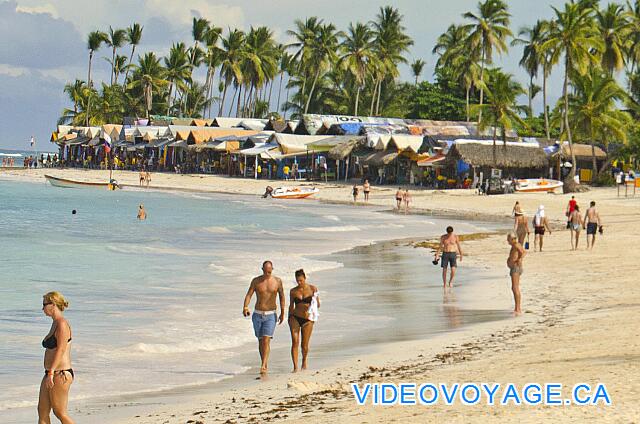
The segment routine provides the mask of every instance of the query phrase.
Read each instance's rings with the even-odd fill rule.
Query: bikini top
[[[43,339],[42,344],[43,348],[48,349],[56,349],[57,347],[57,340],[55,333],[50,336]],[[72,339],[73,338],[69,337],[68,341],[69,343]]]
[[[312,300],[313,296],[313,295],[301,299],[299,298],[294,298],[294,304],[296,305],[300,303],[303,303],[310,304]]]

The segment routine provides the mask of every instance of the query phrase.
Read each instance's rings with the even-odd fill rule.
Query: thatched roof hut
[[[592,146],[587,144],[583,144],[573,143],[573,152],[577,160],[584,160],[586,159],[591,160],[593,155],[592,154]],[[571,159],[571,152],[568,143],[563,143],[561,150],[561,156],[564,158]],[[598,160],[602,159],[606,159],[607,155],[599,146],[595,146],[595,155]]]
[[[352,137],[348,142],[338,144],[330,149],[328,152],[328,156],[332,159],[339,160],[345,160],[353,151],[366,145],[366,138],[362,137]]]
[[[497,142],[495,149],[495,162],[494,159],[494,149],[492,141],[460,140],[456,140],[450,149],[447,155],[447,161],[452,162],[456,161],[460,159],[472,166],[479,167],[518,168],[542,168],[548,166],[548,159],[543,149],[536,144],[532,143],[507,142],[506,148],[502,142]]]

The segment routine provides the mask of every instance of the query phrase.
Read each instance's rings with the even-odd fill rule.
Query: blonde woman
[[[45,315],[51,317],[53,321],[51,328],[43,340],[41,345],[45,348],[44,361],[45,374],[40,385],[38,408],[39,424],[49,424],[51,410],[62,424],[73,424],[74,422],[69,416],[67,412],[68,396],[70,387],[74,379],[74,374],[71,364],[70,350],[71,330],[68,322],[65,318],[63,312],[69,304],[61,293],[53,291],[48,293],[43,296],[42,310]]]

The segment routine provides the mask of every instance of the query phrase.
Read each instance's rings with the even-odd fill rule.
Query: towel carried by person
[[[544,206],[540,205],[534,217],[534,225],[538,227],[543,225],[542,223],[545,216]]]
[[[316,291],[313,295],[310,305],[308,309],[308,319],[311,321],[315,322],[317,321],[319,317],[318,298],[318,291]]]

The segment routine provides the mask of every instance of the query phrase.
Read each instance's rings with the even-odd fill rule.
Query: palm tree
[[[398,65],[402,63],[407,63],[406,59],[403,55],[409,48],[413,44],[413,40],[405,33],[406,28],[402,24],[403,17],[398,10],[390,6],[380,8],[375,21],[371,22],[375,35],[374,50],[377,63],[371,62],[373,68],[374,82],[374,88],[372,98],[372,106],[373,100],[377,96],[376,116],[378,114],[383,81],[389,77],[394,79],[399,76]]]
[[[206,51],[205,60],[207,67],[207,75],[205,83],[205,88],[207,93],[207,97],[212,97],[213,88],[214,82],[215,70],[221,63],[221,50],[217,45],[223,28],[212,26],[210,26],[204,38],[204,41],[207,47]],[[210,114],[210,107],[212,103],[211,101],[207,106],[209,109],[209,116]],[[206,111],[202,111],[204,116]]]
[[[77,90],[73,90],[74,100],[74,108],[73,110],[66,108],[63,110],[62,115],[58,120],[58,125],[70,124],[76,126],[95,124],[99,123],[98,122],[94,113],[89,120],[88,109],[91,102],[100,105],[100,97],[96,91],[84,85]]]
[[[188,52],[185,44],[181,42],[182,43],[174,43],[170,49],[169,56],[164,58],[164,62],[166,69],[166,78],[169,83],[167,102],[167,109],[166,114],[170,116],[172,103],[171,98],[174,86],[177,93],[179,89],[184,93],[187,88],[187,84],[191,77],[191,69]]]
[[[500,128],[503,140],[503,146],[506,151],[506,143],[507,133],[512,130],[517,126],[521,126],[526,127],[526,124],[518,113],[525,111],[526,107],[516,105],[516,100],[519,95],[525,94],[525,90],[514,80],[512,74],[506,74],[499,70],[491,70],[489,73],[489,80],[486,88],[487,96],[487,104],[476,105],[474,108],[478,113],[484,111],[483,117],[479,122],[479,127],[482,131],[488,127],[492,127],[493,137],[493,160],[497,167],[496,146],[497,129]]]
[[[436,44],[432,50],[432,54],[437,54],[439,57],[435,65],[436,69],[450,67],[453,61],[459,56],[468,53],[465,49],[469,33],[469,29],[465,26],[461,25],[450,25],[446,31],[438,37]]]
[[[520,66],[523,67],[529,76],[529,87],[528,91],[529,109],[528,116],[531,117],[533,113],[533,108],[532,104],[533,98],[533,89],[534,85],[533,80],[538,77],[538,72],[544,59],[544,53],[541,48],[544,38],[545,30],[545,24],[539,19],[533,27],[524,27],[519,32],[519,36],[525,38],[513,38],[511,45],[524,45],[523,53],[519,63]]]
[[[426,63],[423,60],[419,59],[414,61],[411,65],[412,72],[415,78],[415,85],[419,84],[418,83],[418,79],[421,74]]]
[[[287,34],[296,40],[285,47],[290,48],[297,49],[293,56],[293,61],[298,64],[297,70],[301,77],[303,82],[301,90],[302,96],[300,96],[301,105],[305,103],[305,98],[307,78],[310,71],[310,59],[312,50],[312,46],[316,39],[320,31],[323,21],[315,17],[309,17],[305,21],[297,20],[294,23],[296,30],[288,30]]]
[[[165,79],[166,71],[162,66],[159,60],[153,52],[148,52],[143,57],[139,57],[139,64],[135,66],[131,81],[128,88],[137,88],[141,89],[145,104],[146,117],[148,118],[153,106],[153,93],[159,94],[160,90],[168,84],[168,81]]]
[[[277,102],[277,106],[276,111],[280,112],[281,96],[282,86],[284,73],[288,73],[290,77],[292,72],[294,62],[293,61],[293,56],[286,52],[287,51],[283,51],[280,57],[279,66],[279,71],[280,79],[278,93]],[[288,93],[287,98],[285,101],[288,101]]]
[[[374,33],[367,25],[357,22],[355,26],[351,23],[343,40],[342,46],[342,54],[339,59],[339,65],[344,67],[355,78],[356,92],[356,96],[354,104],[354,115],[358,117],[358,109],[360,94],[366,80],[368,64],[376,59],[374,49]]]
[[[117,84],[118,76],[124,72],[130,66],[127,64],[127,60],[126,56],[116,55],[115,62],[112,63],[112,61],[107,59],[107,62],[112,66],[113,72],[113,84]]]
[[[222,113],[228,87],[232,82],[242,83],[243,77],[241,69],[241,65],[244,54],[245,35],[243,31],[235,29],[233,31],[229,30],[229,34],[227,38],[222,38],[222,45],[220,75],[224,82],[223,94],[219,109],[218,116],[222,116]],[[233,106],[233,99],[229,112],[229,117]]]
[[[507,51],[506,38],[512,36],[511,30],[509,29],[510,17],[507,4],[501,0],[485,0],[484,3],[478,3],[478,9],[479,13],[477,15],[471,12],[467,12],[462,16],[473,23],[465,25],[465,29],[469,31],[468,44],[471,50],[479,49],[481,54],[480,62],[481,66],[480,73],[480,82],[484,83],[484,72],[485,66],[492,63],[494,48],[499,54]],[[480,89],[480,104],[483,105],[484,88],[481,84]],[[480,120],[482,115],[482,108],[477,118]]]
[[[84,90],[87,88],[86,84],[83,80],[76,79],[74,83],[67,83],[65,86],[63,91],[68,95],[70,100],[73,102],[74,106],[73,112],[78,114],[78,106],[84,94]]]
[[[128,42],[132,47],[128,63],[131,64],[132,62],[136,47],[140,44],[142,36],[142,32],[144,27],[138,23],[134,23],[126,29],[126,37]],[[127,68],[125,75],[125,85],[128,78],[129,72],[129,68]]]
[[[572,135],[568,117],[568,87],[570,74],[574,72],[583,76],[587,71],[589,66],[598,63],[597,52],[602,49],[602,43],[597,32],[592,23],[592,10],[577,3],[566,3],[563,11],[553,7],[556,17],[549,30],[547,39],[542,45],[542,50],[556,56],[564,55],[564,71],[562,120],[569,144],[573,166],[565,183],[564,188],[566,192],[575,191],[574,179],[576,162],[573,147]]]
[[[244,91],[246,99],[242,109],[250,116],[253,110],[253,106],[258,100],[258,91],[263,88],[266,82],[274,78],[277,72],[277,49],[276,44],[273,39],[273,32],[266,27],[262,27],[254,28],[252,26],[246,38],[244,50],[243,64],[242,66],[245,76],[245,81],[249,89]]]
[[[194,80],[190,87],[187,87],[187,91],[185,93],[185,116],[197,118],[203,117],[200,112],[208,107],[210,103],[212,103],[213,99],[207,96],[207,91],[205,86],[195,81]]]
[[[640,59],[640,0],[635,0],[632,4],[627,0],[626,16],[629,21],[629,27],[628,42],[625,49],[626,61],[629,66],[627,72],[630,77],[635,73],[637,63]],[[629,89],[631,86],[631,81],[629,81]]]
[[[98,50],[103,42],[107,42],[107,36],[104,32],[98,31],[92,31],[88,36],[87,46],[89,50],[89,55],[88,76],[87,80],[88,84],[88,88],[91,89],[93,85],[91,77],[91,68],[93,56],[94,52]],[[91,96],[87,96],[86,122],[86,126],[89,126],[90,117],[91,109]]]
[[[308,96],[305,105],[303,113],[307,114],[319,76],[328,69],[331,65],[337,61],[338,57],[337,53],[338,47],[338,38],[344,34],[337,32],[334,24],[326,24],[319,27],[317,38],[310,43],[310,52],[309,63],[315,69],[313,82]]]
[[[112,48],[112,57],[111,62],[112,66],[110,84],[113,85],[114,77],[114,70],[116,55],[116,49],[122,47],[126,41],[127,32],[123,29],[118,29],[114,30],[110,25],[109,30],[107,34],[106,44]]]
[[[194,16],[192,23],[192,34],[194,41],[194,45],[191,51],[191,58],[190,62],[193,66],[197,66],[196,60],[196,56],[199,42],[204,42],[209,29],[209,21],[204,18],[195,18]]]
[[[622,5],[610,3],[604,10],[597,10],[595,15],[596,21],[604,47],[601,62],[602,68],[612,75],[614,71],[620,71],[624,66],[624,52],[625,48],[628,43],[628,37],[630,30],[630,23]]]
[[[586,75],[574,77],[571,84],[573,89],[569,97],[569,115],[576,138],[590,142],[592,147],[592,162],[594,179],[598,174],[595,153],[595,143],[598,139],[604,143],[611,140],[627,142],[627,129],[631,120],[629,114],[616,108],[616,104],[627,100],[627,95],[612,77],[598,68],[592,67]]]
[[[473,89],[485,85],[480,79],[481,68],[479,65],[481,56],[479,46],[472,45],[468,42],[469,38],[469,27],[462,25],[450,25],[445,33],[441,34],[438,38],[437,42],[432,51],[433,54],[438,54],[439,57],[436,63],[436,70],[446,70],[451,73],[453,78],[465,87],[466,95],[466,121],[470,122],[470,94]]]

